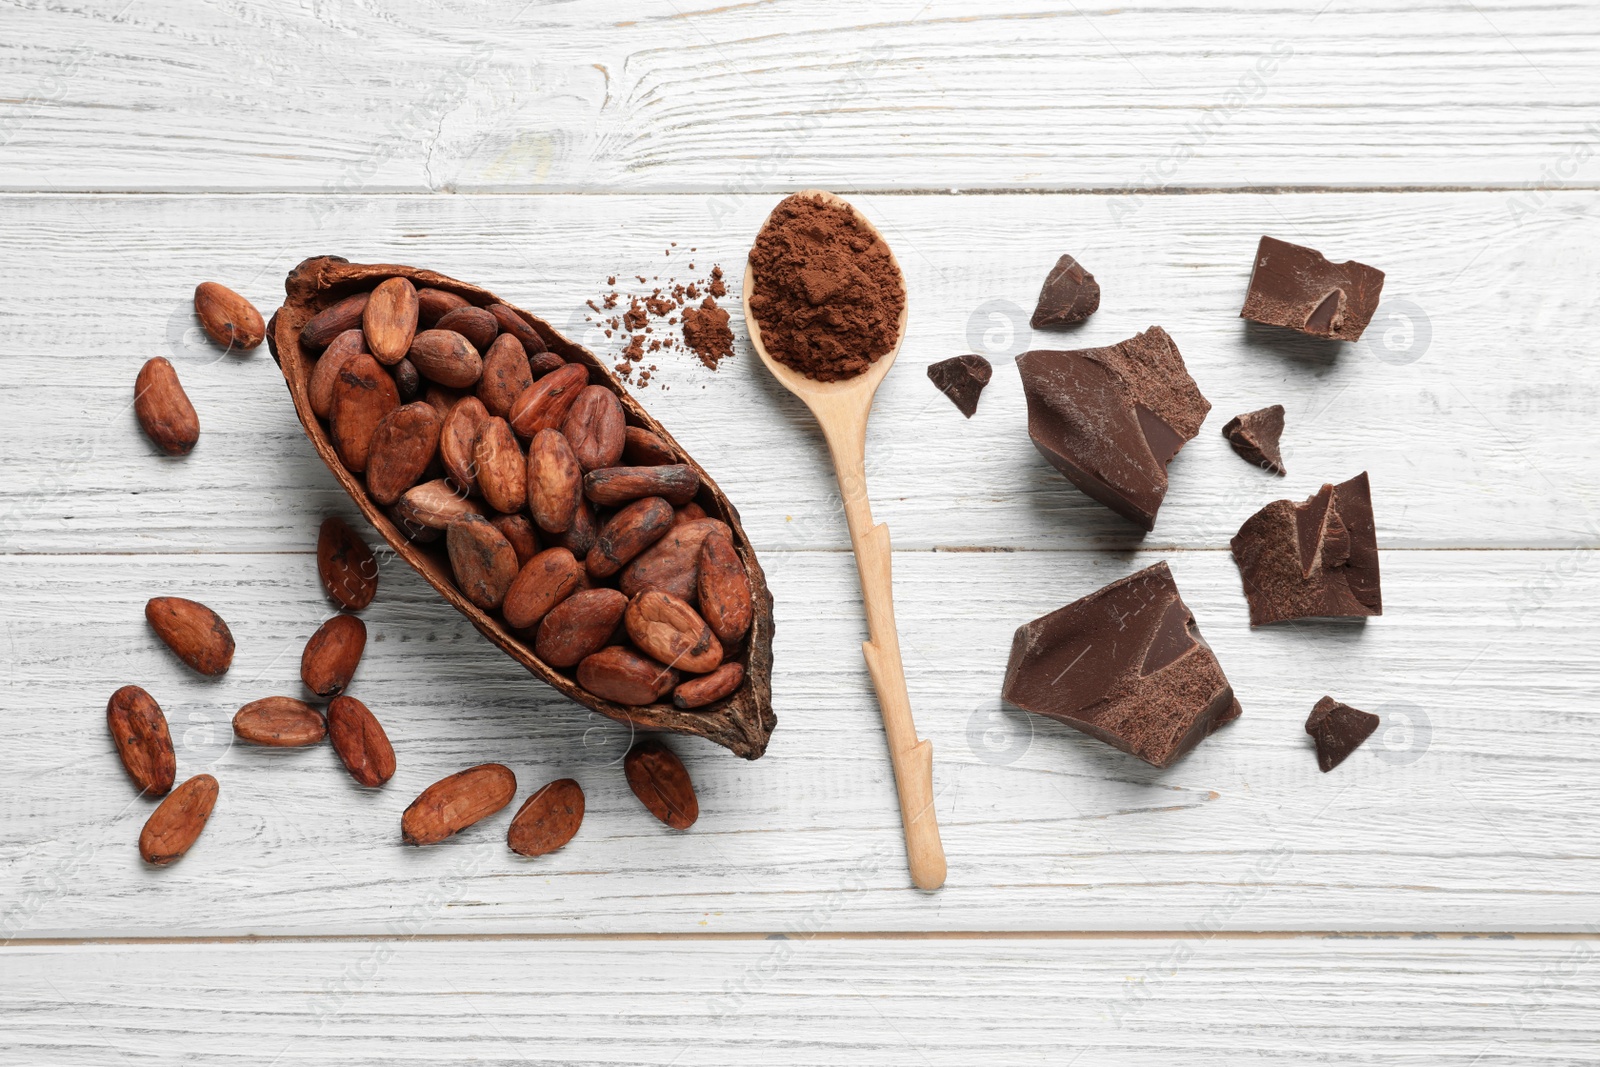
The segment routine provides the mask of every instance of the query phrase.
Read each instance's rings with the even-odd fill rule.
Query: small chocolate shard
[[[1236,453],[1251,463],[1280,475],[1287,474],[1281,455],[1279,444],[1284,425],[1285,408],[1281,405],[1274,405],[1234,417],[1224,426],[1222,431]]]
[[[1365,472],[1339,485],[1327,484],[1302,504],[1282,499],[1271,503],[1246,520],[1230,544],[1241,575],[1253,627],[1301,618],[1381,616],[1382,612],[1379,563],[1368,476]]]
[[[1325,774],[1340,764],[1374,732],[1380,723],[1379,717],[1336,701],[1330,696],[1324,696],[1315,706],[1305,723],[1305,730],[1314,740],[1319,768]]]
[[[1188,373],[1176,345],[1162,328],[1154,327],[1114,346],[1070,351],[1029,351],[1016,359],[1028,403],[1030,436],[1042,455],[1084,493],[1149,531],[1168,488],[1166,465],[1183,445],[1197,435],[1210,406]]]
[[[1111,584],[1067,606],[1017,628],[1003,687],[1003,698],[1024,709],[1060,721],[1157,767],[1168,767],[1222,724],[1240,716],[1240,704],[1181,596],[1164,561]]]
[[[1062,255],[1045,279],[1030,325],[1035,329],[1069,325],[1081,322],[1098,309],[1100,301],[1100,289],[1093,275],[1088,272],[1070,255]]]
[[[971,418],[976,410],[981,393],[992,378],[992,366],[982,355],[966,354],[940,361],[928,366],[927,373],[929,378],[937,388],[947,396],[967,418]]]
[[[1260,240],[1247,295],[1240,317],[1264,324],[1283,327],[1321,338],[1348,341],[1359,340],[1378,307],[1385,275],[1382,271],[1355,261],[1334,264],[1314,249],[1263,236]]]

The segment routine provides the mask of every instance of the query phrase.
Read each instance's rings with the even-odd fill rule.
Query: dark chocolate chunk
[[[1100,301],[1100,289],[1092,274],[1088,273],[1071,255],[1062,255],[1046,278],[1030,323],[1034,329],[1074,324],[1082,321],[1098,309]]]
[[[1337,486],[1328,484],[1302,504],[1283,499],[1271,503],[1246,520],[1230,544],[1241,574],[1252,626],[1309,617],[1357,617],[1382,615],[1379,563],[1368,476],[1365,472]]]
[[[1378,306],[1384,279],[1383,271],[1358,262],[1332,263],[1316,250],[1264,236],[1260,239],[1255,263],[1241,317],[1264,324],[1285,327],[1317,337],[1349,341],[1359,340]]]
[[[1240,716],[1241,708],[1212,651],[1200,635],[1191,612],[1184,603],[1164,561],[1129,576],[1067,606],[1017,628],[1003,687],[1003,698],[1029,711],[1056,719],[1158,767],[1168,767],[1222,724]]]
[[[967,354],[940,361],[929,366],[927,372],[929,378],[959,409],[968,419],[975,413],[980,395],[992,378],[992,367],[986,358],[976,354]]]
[[[1030,436],[1041,454],[1083,492],[1149,531],[1168,488],[1166,465],[1186,442],[1196,435],[1211,407],[1187,372],[1177,346],[1162,328],[1155,327],[1110,347],[1070,351],[1029,351],[1016,359],[1028,403]]]
[[[1280,452],[1279,443],[1284,426],[1285,409],[1281,404],[1236,416],[1223,427],[1223,433],[1236,453],[1248,461],[1280,475],[1287,474]]]
[[[1336,701],[1330,696],[1324,696],[1315,706],[1305,723],[1305,730],[1314,739],[1320,770],[1325,773],[1339,765],[1374,732],[1380,722],[1379,717]]]

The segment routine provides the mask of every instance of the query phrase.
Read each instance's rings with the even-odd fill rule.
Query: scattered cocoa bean
[[[512,851],[524,856],[533,857],[546,854],[560,848],[573,838],[581,825],[585,809],[585,799],[582,789],[574,779],[560,779],[544,786],[528,798],[515,815],[508,831],[508,845]]]
[[[188,454],[197,442],[200,430],[197,414],[181,384],[171,363],[163,357],[155,357],[144,363],[136,379],[134,410],[141,427],[147,436],[166,455],[179,456]]]
[[[322,715],[317,709],[299,700],[284,696],[273,696],[246,703],[233,718],[233,733],[243,741],[270,747],[303,747],[319,743],[326,735],[327,727]]]
[[[370,788],[383,786],[396,771],[395,753],[380,723],[364,703],[350,696],[341,695],[333,699],[329,706],[327,719],[328,733],[333,747],[355,782]]]
[[[333,516],[324,520],[319,530],[317,549],[317,562],[319,577],[330,599],[347,610],[360,611],[370,604],[376,592],[378,581],[378,565],[368,545],[343,519]]]
[[[302,654],[301,677],[305,685],[319,696],[327,697],[339,694],[348,686],[364,652],[367,636],[365,624],[357,616],[341,614],[327,619],[309,639]]]
[[[157,866],[169,865],[184,855],[194,844],[203,830],[214,808],[218,793],[218,781],[209,774],[200,774],[187,780],[168,795],[149,817],[140,834],[139,849],[144,862]]]
[[[431,785],[409,805],[402,816],[402,836],[404,843],[418,846],[438,843],[499,811],[515,797],[516,783],[514,773],[504,765],[491,763],[478,766],[459,772]]]
[[[107,706],[107,724],[120,760],[126,772],[141,792],[164,797],[171,789],[175,780],[176,760],[167,722],[161,708],[150,694],[138,686],[130,685],[121,688],[112,695]]]
[[[259,346],[266,333],[265,323],[260,313],[245,297],[215,282],[203,282],[195,289],[194,306],[198,317],[205,331],[212,340],[228,349],[251,350]]]
[[[624,768],[629,786],[650,812],[669,827],[683,831],[693,825],[699,814],[697,798],[688,772],[676,754],[659,740],[649,739],[635,745],[625,757]]]
[[[148,601],[145,610],[147,620],[157,635],[180,659],[197,672],[209,676],[219,676],[225,673],[231,664],[235,649],[235,642],[227,625],[216,612],[200,603],[177,597],[156,597]]]

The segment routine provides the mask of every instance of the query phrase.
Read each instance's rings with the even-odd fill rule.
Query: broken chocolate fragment
[[[929,366],[927,372],[929,378],[959,409],[968,419],[975,413],[980,395],[992,378],[992,366],[982,355],[967,354],[940,361]]]
[[[1350,341],[1358,341],[1378,307],[1385,273],[1360,262],[1332,263],[1316,250],[1264,236],[1260,239],[1255,263],[1241,317],[1264,324],[1289,328],[1320,338]]]
[[[1211,407],[1187,372],[1177,346],[1162,328],[1154,327],[1114,346],[1071,351],[1029,351],[1016,359],[1028,403],[1030,436],[1042,455],[1084,493],[1150,531],[1167,489],[1166,465],[1198,431]]]
[[[1302,504],[1282,499],[1271,503],[1246,520],[1230,544],[1241,574],[1252,626],[1310,617],[1359,617],[1382,615],[1378,553],[1368,477],[1365,472],[1337,486],[1328,484]]]
[[[1088,272],[1070,255],[1062,255],[1049,273],[1042,288],[1030,325],[1034,328],[1043,328],[1080,323],[1099,308],[1100,289],[1093,275]]]
[[[1305,723],[1305,730],[1314,739],[1319,767],[1324,774],[1339,765],[1374,732],[1380,722],[1379,717],[1336,701],[1330,696],[1324,696],[1315,706]]]
[[[1223,427],[1223,433],[1236,453],[1248,461],[1280,475],[1287,473],[1281,456],[1279,442],[1284,426],[1285,409],[1281,404],[1236,416]]]
[[[1217,728],[1240,715],[1240,706],[1212,651],[1200,635],[1193,616],[1184,603],[1164,561],[1129,576],[1067,606],[1017,628],[1002,692],[1005,699],[1025,709],[1063,722],[1158,767],[1168,767]]]

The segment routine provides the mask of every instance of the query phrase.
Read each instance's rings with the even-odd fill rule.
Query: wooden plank
[[[780,720],[768,757],[749,764],[701,742],[675,741],[698,785],[703,816],[686,835],[658,826],[627,791],[618,765],[629,731],[558,698],[492,649],[408,570],[389,567],[367,616],[372,638],[352,691],[376,710],[397,745],[401,770],[382,792],[355,788],[329,750],[271,751],[228,745],[231,712],[253,697],[296,692],[301,644],[326,613],[309,555],[3,556],[7,770],[0,787],[0,937],[201,934],[387,933],[449,878],[454,888],[416,919],[416,931],[572,933],[771,931],[810,911],[825,930],[1290,929],[1589,930],[1600,889],[1600,832],[1591,816],[1600,779],[1600,723],[1591,713],[1600,552],[1398,551],[1383,556],[1386,615],[1362,625],[1305,624],[1250,633],[1236,572],[1226,553],[897,553],[895,593],[916,721],[933,744],[937,809],[951,866],[948,886],[933,897],[910,890],[881,727],[858,649],[865,630],[847,553],[778,553],[767,562],[777,600],[774,702]],[[1163,773],[1058,725],[1001,705],[997,695],[1015,626],[1164,556],[1239,695],[1245,715]],[[502,842],[509,811],[450,843],[421,851],[398,844],[399,812],[427,783],[491,758],[516,770],[522,796],[554,777],[578,777],[589,797],[581,835],[563,851],[531,862],[510,855]],[[102,708],[111,690],[134,681],[164,704],[178,741],[180,775],[211,768],[223,783],[219,807],[198,847],[172,869],[143,868],[133,845],[151,803],[133,798],[106,736]],[[233,670],[218,682],[189,675],[146,630],[141,605],[153,593],[190,595],[220,610],[240,643]],[[1325,692],[1381,714],[1386,728],[1333,774],[1318,774],[1302,721]]]
[[[867,456],[875,515],[890,524],[897,548],[970,547],[1114,549],[1224,546],[1246,516],[1275,496],[1306,496],[1322,483],[1370,470],[1385,547],[1595,547],[1600,478],[1593,460],[1592,416],[1600,406],[1600,362],[1578,357],[1600,326],[1600,309],[1576,280],[1600,273],[1596,193],[1561,193],[1519,227],[1510,222],[1505,193],[1151,196],[1121,230],[1106,222],[1107,197],[866,197],[860,201],[898,248],[913,298],[908,342],[878,397]],[[189,302],[194,283],[211,277],[239,288],[270,313],[287,270],[310,253],[425,264],[490,287],[615,355],[619,344],[586,327],[584,301],[604,291],[606,276],[692,276],[721,261],[734,277],[773,196],[744,197],[736,213],[711,226],[704,197],[9,197],[0,206],[0,239],[11,252],[0,266],[0,354],[8,371],[0,421],[21,428],[0,457],[0,551],[301,551],[310,524],[343,498],[302,437],[277,370],[264,349],[246,357],[222,356],[196,328]],[[1076,491],[1038,456],[1026,435],[1024,399],[1010,359],[1024,348],[1112,343],[1156,322],[1171,331],[1214,408],[1206,428],[1172,465],[1170,496],[1149,538]],[[762,551],[843,547],[848,542],[820,437],[805,410],[770,381],[741,343],[738,355],[713,374],[684,356],[661,357],[658,381],[642,399],[724,485]],[[1356,346],[1282,339],[1237,319],[1259,233],[1271,232],[1382,266],[1391,307]],[[205,434],[193,456],[166,460],[143,440],[128,408],[137,366],[157,353],[172,358],[200,411]],[[1068,249],[1094,269],[1105,291],[1104,307],[1079,330],[1028,332],[1025,321],[1044,273]],[[1287,480],[1270,477],[1235,458],[1218,431],[1230,415],[1277,401],[1288,406]],[[976,417],[965,421],[925,378],[926,364],[971,348],[987,349],[998,367]]]
[[[1174,1059],[1195,1065],[1363,1063],[1452,1067],[1595,1063],[1593,998],[1600,993],[1600,952],[1592,941],[1291,939],[1279,941],[1227,941],[1194,936],[1140,940],[838,941],[806,938],[798,924],[785,940],[721,942],[437,942],[400,940],[317,943],[32,946],[17,943],[0,951],[0,1043],[17,1063],[82,1064],[170,1062],[179,1050],[217,1064],[560,1063],[564,1064],[833,1065],[847,1060],[913,1067],[997,1062],[1132,1065]]]
[[[1268,8],[1231,2],[1133,2],[1110,9],[1017,0],[983,4],[887,0],[867,10],[849,0],[794,4],[685,5],[617,0],[580,5],[413,3],[398,9],[285,1],[199,10],[178,0],[146,0],[97,8],[32,4],[9,12],[0,68],[0,189],[28,191],[707,191],[735,201],[743,191],[823,186],[846,190],[976,188],[1132,190],[1253,185],[1491,185],[1533,190],[1600,180],[1592,56],[1600,37],[1600,13],[1591,3],[1481,0],[1464,9],[1418,6],[1354,10],[1317,3]]]

